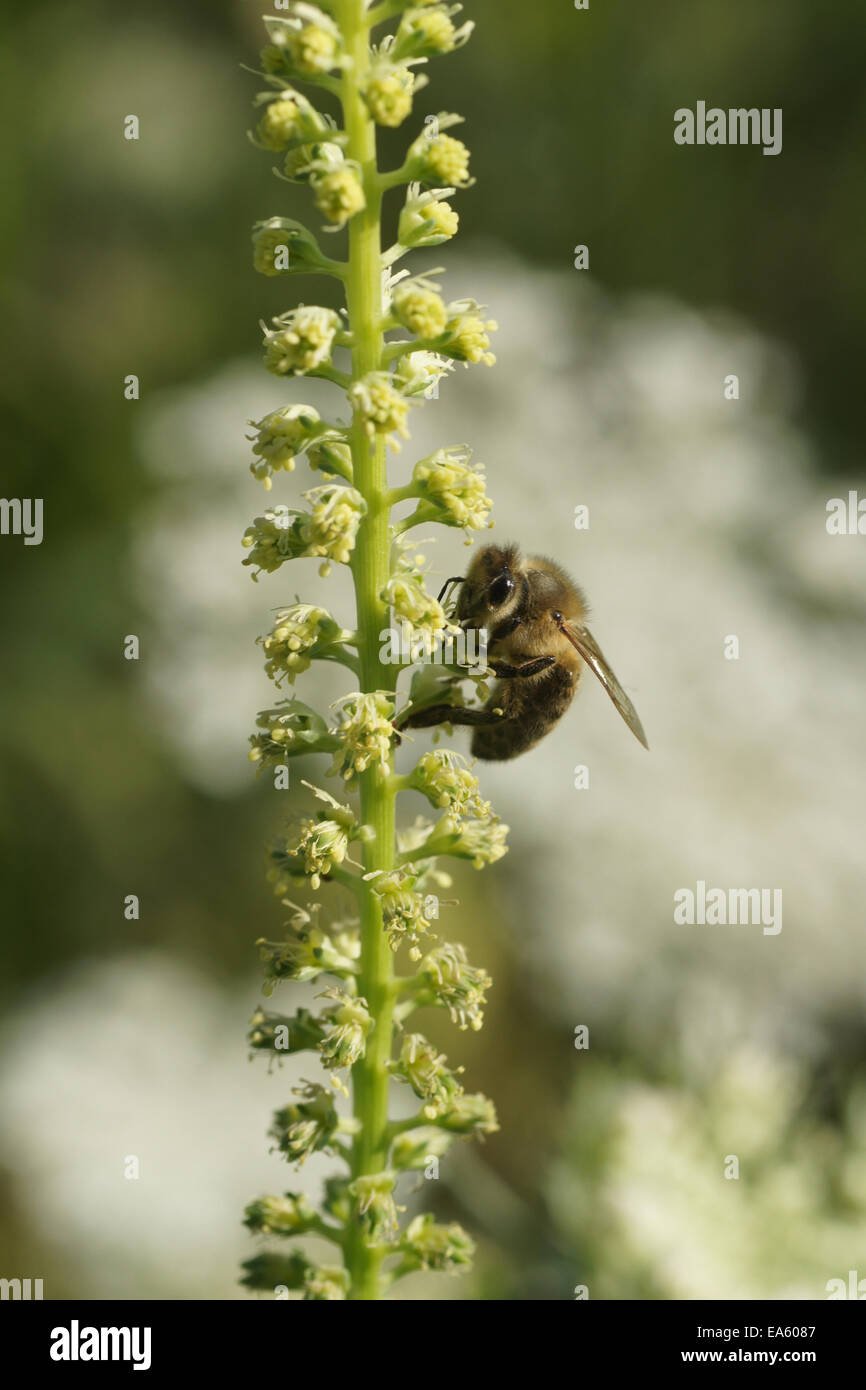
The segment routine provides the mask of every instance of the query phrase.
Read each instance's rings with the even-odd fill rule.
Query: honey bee
[[[471,755],[484,760],[509,760],[531,749],[558,723],[572,702],[585,665],[597,676],[626,724],[645,749],[649,747],[639,716],[584,622],[588,606],[583,593],[558,564],[544,557],[522,557],[516,544],[482,547],[465,576],[448,579],[439,594],[440,603],[451,586],[460,585],[454,616],[463,629],[487,629],[487,663],[498,678],[484,707],[476,709],[443,703],[411,710],[397,723],[400,728],[418,728],[444,724],[473,726]]]

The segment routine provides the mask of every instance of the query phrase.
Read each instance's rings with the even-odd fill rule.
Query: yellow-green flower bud
[[[270,508],[249,527],[242,538],[242,545],[250,552],[242,563],[256,568],[257,572],[273,572],[288,559],[323,557],[326,562],[319,571],[324,575],[330,572],[330,562],[348,563],[354,546],[358,527],[366,507],[363,497],[354,489],[329,483],[304,493],[305,498],[314,504],[309,512],[298,512],[282,504]]]
[[[315,1214],[305,1195],[288,1193],[282,1197],[271,1195],[258,1199],[248,1204],[245,1210],[244,1223],[250,1231],[257,1234],[294,1235],[307,1231],[315,1219]]]
[[[301,222],[281,217],[273,217],[256,224],[253,230],[254,266],[257,272],[268,276],[325,271],[332,271],[335,263],[323,254],[315,238]]]
[[[251,736],[250,761],[259,765],[259,771],[274,763],[283,763],[287,757],[313,751],[333,751],[337,741],[329,732],[324,719],[313,710],[293,700],[281,707],[260,712],[256,721],[260,732]]]
[[[392,949],[396,950],[403,941],[409,945],[410,960],[418,960],[421,956],[419,941],[429,933],[431,919],[427,915],[430,905],[423,895],[414,889],[415,877],[399,869],[390,873],[381,873],[372,878],[372,890],[381,901],[384,925]]]
[[[340,329],[340,317],[332,310],[314,306],[301,306],[273,320],[276,328],[264,331],[265,364],[269,371],[278,375],[302,375],[329,361],[336,335]]]
[[[304,1286],[304,1301],[346,1301],[349,1287],[348,1271],[340,1266],[310,1267],[305,1277]]]
[[[402,1267],[403,1272],[422,1269],[457,1274],[471,1264],[475,1251],[475,1243],[457,1222],[448,1225],[437,1223],[430,1212],[419,1215],[411,1221],[399,1243],[404,1256]]]
[[[355,972],[355,961],[345,952],[344,943],[328,935],[320,927],[311,927],[288,937],[284,942],[269,942],[262,938],[257,942],[260,958],[265,966],[265,986],[262,992],[269,997],[276,983],[290,979],[303,983],[314,979],[323,973],[352,976]]]
[[[470,183],[469,168],[470,153],[466,145],[460,140],[442,133],[434,136],[424,133],[411,145],[409,153],[417,177],[424,183],[441,183],[452,185],[456,188],[468,187]]]
[[[423,339],[436,339],[445,331],[448,316],[445,304],[440,295],[433,290],[422,288],[410,281],[407,286],[398,286],[393,293],[393,311],[397,320],[411,332]]]
[[[302,134],[302,124],[300,108],[292,97],[282,97],[268,103],[256,127],[256,139],[264,148],[276,152],[280,151]]]
[[[483,1135],[495,1133],[499,1128],[494,1105],[484,1094],[469,1094],[463,1093],[456,1096],[445,1111],[441,1113],[436,1122],[449,1132],[464,1135]]]
[[[507,853],[506,837],[510,828],[491,815],[482,819],[462,820],[451,812],[445,813],[426,842],[431,856],[444,854],[471,860],[475,868],[479,869],[500,859]]]
[[[401,245],[411,248],[437,245],[457,234],[459,224],[459,215],[443,197],[455,189],[436,189],[421,193],[419,184],[415,183],[409,186],[405,205],[401,212],[398,227],[398,239]]]
[[[290,65],[300,73],[308,75],[315,75],[326,72],[335,66],[339,50],[339,33],[329,21],[327,27],[323,22],[306,24],[297,30],[286,32],[286,48]]]
[[[392,697],[385,692],[359,693],[344,696],[338,703],[340,722],[336,732],[342,746],[336,754],[330,772],[339,774],[347,781],[371,766],[377,765],[386,771],[394,733],[392,722],[394,706]]]
[[[480,797],[478,779],[465,764],[466,760],[461,755],[449,750],[439,749],[428,751],[422,755],[411,775],[413,787],[427,797],[431,804],[441,809],[448,809],[459,817],[470,815],[477,817],[488,817],[491,811],[490,803]]]
[[[467,531],[485,529],[493,503],[486,493],[486,480],[483,466],[470,464],[471,451],[462,446],[437,450],[433,455],[416,463],[413,473],[413,481],[417,484],[424,499],[433,503],[446,514],[441,519],[445,524],[460,527]]]
[[[413,398],[428,394],[438,381],[453,369],[453,365],[435,353],[423,350],[407,353],[398,360],[393,377],[393,382],[403,396]]]
[[[414,631],[423,631],[430,634],[446,631],[456,632],[460,629],[450,622],[439,602],[425,591],[421,575],[399,574],[392,577],[381,594],[382,600],[390,605],[396,617],[406,622]]]
[[[411,112],[414,84],[414,75],[409,68],[400,68],[394,71],[374,74],[368,82],[364,92],[365,100],[374,119],[379,125],[394,128],[399,126]]]
[[[467,41],[474,28],[473,21],[466,22],[458,30],[450,17],[461,9],[459,5],[450,7],[433,0],[419,0],[415,6],[405,11],[395,38],[394,53],[400,57],[417,56],[432,56],[449,53]]]
[[[342,630],[326,609],[310,605],[297,604],[278,612],[271,633],[266,637],[258,639],[266,655],[265,668],[267,675],[278,684],[285,677],[291,683],[310,666],[317,647],[324,647],[340,638]]]
[[[307,460],[310,468],[326,474],[335,474],[351,480],[353,473],[353,465],[350,447],[336,431],[328,431],[326,435],[315,441],[307,451]]]
[[[361,1176],[350,1183],[349,1191],[357,1199],[357,1208],[366,1236],[371,1243],[388,1237],[399,1228],[397,1209],[393,1195],[397,1175],[389,1170],[377,1174]]]
[[[316,206],[328,220],[339,229],[366,206],[364,191],[357,173],[352,166],[346,165],[323,173],[314,173],[311,178]]]
[[[405,397],[393,387],[386,372],[370,372],[352,385],[348,394],[356,411],[360,416],[368,435],[382,434],[393,449],[399,452],[400,446],[395,437],[409,438],[407,423],[409,404]]]
[[[296,459],[320,433],[322,426],[318,412],[309,405],[294,405],[285,407],[271,413],[258,422],[250,421],[257,429],[256,436],[248,436],[253,442],[253,452],[257,457],[250,466],[251,472],[269,491],[272,485],[272,475],[281,470],[289,472],[294,469]]]
[[[335,996],[340,996],[336,1010],[322,1015],[322,1023],[330,1023],[319,1049],[323,1066],[330,1069],[352,1067],[364,1054],[367,1035],[373,1022],[364,999],[351,998],[341,991],[334,991]]]
[[[307,182],[315,176],[323,175],[332,170],[339,169],[344,163],[343,152],[339,145],[325,141],[314,141],[289,150],[284,160],[284,173],[288,179],[298,182]]]
[[[403,1133],[396,1138],[392,1147],[391,1160],[395,1168],[402,1170],[420,1170],[425,1168],[431,1159],[441,1158],[447,1151],[453,1142],[453,1137],[435,1126],[428,1125],[414,1128]]]
[[[457,301],[449,306],[449,316],[444,333],[436,344],[437,350],[467,364],[481,362],[492,366],[496,360],[494,354],[489,351],[490,345],[489,333],[497,330],[499,324],[494,320],[483,320],[480,315],[479,306],[472,300]]]
[[[347,856],[351,829],[351,821],[348,825],[321,815],[318,819],[303,819],[294,842],[287,845],[286,851],[290,856],[303,859],[304,872],[309,876],[311,889],[316,890],[320,887],[322,878],[329,875],[333,866],[341,864]]]
[[[354,489],[332,484],[325,484],[303,494],[313,504],[310,515],[301,519],[301,536],[304,542],[306,555],[324,557],[326,561],[348,564],[354,547],[358,528],[366,509],[366,504],[361,494]],[[319,570],[325,574],[329,572],[329,563]]]
[[[435,1118],[463,1091],[456,1074],[446,1066],[446,1057],[437,1053],[435,1048],[420,1034],[411,1034],[404,1039],[399,1063],[395,1069],[395,1074],[408,1081],[416,1095],[427,1102],[424,1107],[424,1115],[430,1119]]]
[[[443,943],[425,956],[418,966],[418,977],[425,983],[418,995],[418,1001],[447,1008],[452,1019],[464,1032],[468,1027],[477,1032],[483,1024],[483,1009],[486,1003],[486,991],[492,986],[492,980],[484,970],[468,964],[465,949],[460,943]]]
[[[268,1012],[258,1007],[250,1020],[250,1030],[247,1036],[250,1047],[255,1051],[270,1053],[270,1060],[302,1051],[317,1049],[324,1035],[324,1031],[318,1020],[306,1009],[300,1008],[291,1016]]]
[[[279,1149],[291,1161],[302,1164],[311,1153],[331,1147],[339,1123],[334,1104],[333,1094],[317,1084],[308,1083],[296,1092],[304,1098],[301,1102],[291,1103],[276,1112],[269,1133],[276,1141]]]

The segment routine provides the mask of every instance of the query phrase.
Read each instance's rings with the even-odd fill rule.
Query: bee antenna
[[[441,602],[448,588],[453,584],[459,584],[463,582],[463,576],[455,576],[446,580],[439,592],[437,602]]]

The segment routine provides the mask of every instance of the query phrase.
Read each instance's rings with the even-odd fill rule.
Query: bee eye
[[[503,574],[491,584],[488,595],[488,598],[491,605],[498,606],[505,602],[514,589],[514,581],[510,574]]]

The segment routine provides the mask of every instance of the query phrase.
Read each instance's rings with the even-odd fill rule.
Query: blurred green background
[[[583,1283],[594,1298],[825,1297],[825,1281],[866,1267],[866,1128],[862,836],[864,543],[825,535],[825,502],[861,481],[866,24],[856,0],[621,3],[505,5],[482,0],[464,7],[478,30],[459,54],[432,64],[409,127],[382,140],[390,163],[427,111],[461,111],[478,185],[459,198],[461,238],[426,263],[449,265],[449,290],[486,300],[500,322],[498,367],[447,383],[402,459],[466,437],[487,465],[501,533],[554,553],[591,588],[601,641],[640,708],[654,752],[647,762],[593,691],[539,754],[481,779],[513,833],[509,858],[482,876],[459,874],[448,935],[463,940],[496,981],[485,1031],[467,1037],[434,1019],[427,1031],[498,1104],[502,1131],[477,1152],[462,1148],[429,1201],[479,1236],[479,1263],[469,1280],[407,1283],[406,1297],[566,1299]],[[303,191],[274,181],[269,157],[248,144],[261,6],[230,0],[124,8],[81,0],[7,12],[1,63],[7,110],[0,207],[4,316],[2,392],[5,497],[45,497],[45,543],[2,538],[2,635],[3,1025],[0,1274],[45,1278],[47,1297],[235,1297],[242,1203],[264,1187],[294,1184],[266,1149],[267,1120],[292,1080],[245,1064],[244,1026],[258,995],[253,939],[277,931],[280,916],[263,880],[263,846],[288,808],[245,767],[246,737],[268,694],[253,640],[287,592],[272,580],[252,589],[236,543],[262,498],[246,472],[245,422],[282,398],[259,368],[258,320],[322,292],[312,281],[278,285],[252,273],[249,226],[276,211],[317,222]],[[784,932],[674,928],[670,896],[698,879],[786,888]],[[784,109],[784,153],[675,146],[673,110],[696,102]],[[721,380],[741,372],[744,399],[724,405]],[[591,505],[591,531],[578,535],[569,520],[576,503]],[[742,662],[722,661],[725,634],[742,632]],[[572,767],[591,765],[592,792],[573,790]],[[125,894],[141,895],[141,922],[123,921]],[[123,1157],[141,1155],[141,1181],[123,1181]],[[571,269],[575,244],[590,246],[589,274]],[[141,662],[121,659],[127,633],[141,637]],[[140,376],[142,400],[124,401],[123,377]],[[140,116],[141,140],[122,139],[126,114]],[[466,562],[450,539],[436,569]],[[741,1158],[739,1182],[721,1176],[728,1153]],[[588,1053],[572,1046],[579,1023],[591,1026]]]

